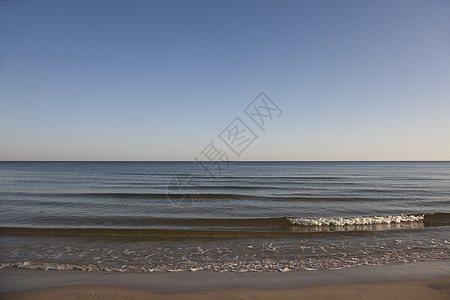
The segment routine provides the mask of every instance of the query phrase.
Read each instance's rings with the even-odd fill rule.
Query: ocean
[[[120,272],[231,271],[240,272],[333,270],[365,265],[399,264],[450,259],[450,162],[220,162],[211,170],[196,162],[0,162],[0,268],[16,268],[54,270],[72,270]]]

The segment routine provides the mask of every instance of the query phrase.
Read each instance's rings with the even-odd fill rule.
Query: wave
[[[420,222],[424,220],[424,215],[399,215],[395,216],[366,216],[345,218],[341,217],[337,218],[288,218],[291,223],[295,225],[312,226],[334,226],[357,225],[362,225],[385,224],[399,223],[406,222]]]
[[[431,226],[435,226],[450,225],[450,214],[442,213],[430,213],[428,214],[398,215],[372,216],[340,217],[318,218],[297,218],[289,217],[267,218],[179,218],[147,217],[143,215],[137,216],[107,215],[109,216],[81,216],[75,215],[53,216],[36,216],[27,220],[32,224],[52,224],[66,226],[76,226],[82,224],[86,226],[97,228],[110,226],[124,228],[166,228],[170,227],[185,228],[246,228],[250,227],[261,228],[280,228],[292,226],[301,227],[334,226],[365,225],[388,224],[415,223],[419,222]]]
[[[214,177],[212,178],[213,180],[218,179],[260,179],[267,180],[265,179],[285,180],[289,179],[290,180],[339,180],[349,179],[348,177],[334,176],[217,176],[219,177]],[[211,178],[211,176],[195,175],[190,178],[197,178],[201,179],[206,178]]]
[[[339,218],[294,218],[290,217],[272,218],[237,219],[215,218],[211,219],[165,218],[114,219],[106,220],[100,217],[94,224],[80,217],[66,224],[75,227],[47,228],[13,227],[0,227],[0,235],[38,235],[116,237],[150,240],[154,239],[161,240],[196,238],[232,238],[255,237],[274,237],[321,234],[361,234],[384,230],[399,229],[408,229],[442,226],[450,226],[450,213],[428,213],[426,214],[371,216],[363,216]],[[87,229],[75,224],[84,224],[89,226]],[[70,216],[65,220],[71,220]]]
[[[350,197],[315,197],[288,195],[260,195],[240,193],[201,193],[201,189],[219,189],[219,186],[193,186],[191,187],[186,187],[187,191],[191,188],[192,192],[181,193],[174,193],[170,192],[166,193],[127,193],[123,192],[119,193],[103,192],[89,193],[91,192],[83,193],[28,193],[24,192],[20,193],[0,193],[3,195],[10,196],[31,198],[36,197],[46,197],[47,199],[54,198],[77,198],[81,197],[96,198],[122,198],[145,199],[181,199],[186,198],[210,200],[219,199],[242,199],[249,200],[253,199],[262,200],[281,200],[314,201],[370,201],[391,200],[389,199],[381,199]],[[243,190],[260,189],[262,187],[237,186],[228,186],[223,189],[239,189]],[[275,188],[270,187],[270,189],[281,189],[286,190],[286,188],[275,187]]]
[[[278,179],[283,180],[287,179],[302,180],[336,180],[351,179],[351,177],[335,176],[288,176],[284,175],[276,176],[272,176],[268,175],[262,176],[255,175],[251,176],[247,175],[235,176],[215,176],[195,174],[181,174],[172,173],[168,174],[160,174],[162,175],[172,177],[187,177],[193,179],[197,178],[200,179],[210,179],[214,180],[221,179]]]
[[[171,199],[180,200],[185,198],[199,200],[209,200],[228,199],[237,200],[241,199],[250,200],[254,199],[257,200],[269,200],[292,201],[336,201],[389,201],[392,199],[380,199],[357,197],[313,197],[303,196],[281,195],[257,195],[230,193],[195,193],[195,186],[192,193],[89,193],[79,194],[79,196],[115,198],[130,198],[153,199]],[[203,189],[200,186],[199,190]],[[203,188],[208,189],[208,186]]]
[[[352,226],[356,226],[353,228],[358,228],[357,226],[376,225],[394,225],[398,224],[401,225],[418,223],[416,224],[423,224],[423,227],[444,226],[450,226],[450,213],[424,213],[426,214],[396,215],[372,216],[340,217],[320,218],[287,218],[292,225],[308,227],[324,227],[349,228]]]
[[[174,200],[178,202],[184,199],[201,200],[252,200],[285,201],[320,202],[365,202],[370,201],[383,202],[397,200],[407,200],[406,198],[392,197],[375,197],[355,196],[351,197],[315,196],[305,194],[301,195],[290,193],[275,192],[277,190],[282,190],[285,192],[290,188],[266,186],[264,187],[242,186],[234,185],[224,187],[220,186],[209,186],[186,186],[182,188],[177,188],[173,190],[175,192],[157,193],[115,192],[92,192],[70,193],[51,193],[1,192],[0,194],[8,198],[1,201],[9,201],[9,198],[14,199],[20,199],[22,201],[40,201],[44,197],[51,203],[51,199],[60,200],[60,198],[70,199],[85,198],[134,199]],[[244,192],[247,190],[260,190],[260,195],[254,193],[252,194]],[[273,190],[274,193],[270,194],[264,193],[265,189]],[[217,188],[226,191],[223,193],[214,192]],[[207,190],[212,190],[209,194]]]

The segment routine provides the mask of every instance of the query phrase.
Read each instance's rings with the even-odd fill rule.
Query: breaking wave
[[[334,226],[357,225],[365,225],[401,223],[404,222],[422,222],[426,216],[422,215],[395,215],[391,216],[364,216],[344,218],[345,217],[333,218],[287,218],[291,223],[295,225],[312,226]]]

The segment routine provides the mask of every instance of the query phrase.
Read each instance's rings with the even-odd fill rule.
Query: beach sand
[[[374,266],[366,266],[332,271],[239,273],[195,272],[175,272],[151,274],[147,273],[120,273],[69,271],[44,271],[40,270],[0,269],[0,299],[152,299],[283,299],[287,298],[302,299],[450,299],[450,262],[443,261],[400,265]]]
[[[403,281],[387,282],[332,285],[325,285],[299,289],[281,289],[275,290],[253,289],[242,289],[220,290],[200,291],[188,293],[176,293],[164,294],[154,293],[143,290],[130,289],[108,286],[82,286],[55,288],[8,293],[2,295],[2,299],[67,299],[179,299],[290,299],[422,299],[450,299],[450,278],[435,280]]]

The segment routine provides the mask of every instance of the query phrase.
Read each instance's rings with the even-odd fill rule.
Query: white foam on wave
[[[399,223],[406,222],[420,222],[424,220],[424,215],[398,215],[394,216],[365,216],[342,218],[343,217],[337,218],[287,218],[291,223],[295,225],[314,226],[334,226],[357,225],[362,225],[385,224]]]

